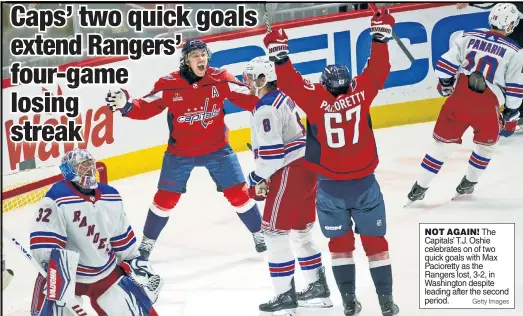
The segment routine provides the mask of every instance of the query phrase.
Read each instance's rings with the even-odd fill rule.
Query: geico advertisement
[[[3,123],[4,141],[2,145],[5,156],[2,162],[5,174],[17,169],[20,161],[36,158],[37,167],[57,164],[63,153],[74,146],[88,149],[99,159],[115,156],[167,143],[168,136],[167,112],[145,121],[131,120],[112,113],[104,105],[107,91],[115,86],[105,85],[83,85],[76,89],[70,89],[58,79],[58,84],[53,86],[31,85],[14,86],[3,89]],[[438,97],[435,87],[436,79],[432,68],[439,57],[448,50],[451,41],[458,31],[487,27],[488,12],[471,9],[460,11],[449,5],[440,7],[394,13],[397,22],[394,30],[416,59],[411,63],[395,42],[390,41],[392,71],[383,90],[374,102],[374,106],[412,101]],[[291,58],[298,71],[311,81],[316,83],[322,70],[327,64],[338,63],[346,64],[354,75],[360,73],[368,60],[371,38],[369,34],[370,16],[318,24],[314,24],[287,29]],[[41,96],[45,90],[54,94],[79,96],[81,112],[75,119],[77,124],[82,124],[81,134],[84,142],[78,143],[13,142],[9,136],[10,127],[29,119],[34,124],[64,124],[69,118],[64,115],[48,114],[23,114],[11,112],[12,92],[20,96]],[[178,69],[179,55],[146,57],[137,61],[127,60],[111,64],[115,67],[127,67],[130,75],[129,81],[124,87],[136,98],[149,92],[158,78]],[[240,79],[245,64],[253,58],[265,54],[262,41],[264,35],[257,35],[216,42],[210,41],[209,46],[213,53],[211,63],[215,67],[225,67]],[[224,109],[228,115],[226,122],[231,130],[248,126],[248,116],[235,114],[241,110],[229,103]]]

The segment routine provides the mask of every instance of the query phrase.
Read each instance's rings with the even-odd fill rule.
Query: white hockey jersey
[[[109,275],[119,262],[139,256],[138,247],[134,233],[124,213],[122,200],[117,190],[110,186],[103,184],[99,184],[95,196],[86,196],[77,191],[70,183],[64,180],[53,185],[39,204],[35,216],[30,235],[30,250],[35,259],[41,264],[49,261],[50,253],[53,248],[62,248],[78,252],[80,256],[75,280],[80,283],[93,283]]]
[[[262,178],[267,179],[278,170],[292,162],[304,156],[306,143],[305,130],[303,126],[295,102],[279,90],[268,93],[261,98],[252,112],[251,121],[251,142],[256,164],[255,173]]]
[[[475,30],[470,32],[464,32],[462,35],[457,37],[449,51],[442,56],[438,61],[435,68],[438,77],[443,78],[449,78],[461,73],[468,75],[475,71],[483,72],[489,87],[497,97],[500,105],[505,104],[506,108],[517,109],[521,104],[523,96],[523,52],[516,42],[495,32]]]

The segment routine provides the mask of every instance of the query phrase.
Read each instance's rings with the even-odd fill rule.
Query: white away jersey
[[[449,78],[457,74],[462,73],[468,75],[475,71],[483,72],[489,87],[497,97],[500,105],[504,104],[508,107],[512,109],[518,108],[521,104],[523,96],[523,52],[516,42],[495,32],[475,30],[477,31],[465,32],[455,40],[450,50],[439,59],[435,67],[436,73],[440,78]]]
[[[306,142],[305,131],[295,104],[289,97],[279,90],[268,93],[261,98],[252,112],[251,121],[251,135],[252,149],[254,153],[256,165],[255,174],[263,178],[267,179],[278,170],[292,162],[304,156]]]
[[[95,196],[90,197],[82,195],[69,183],[64,180],[53,185],[39,204],[34,219],[30,236],[30,251],[37,261],[41,264],[49,261],[50,253],[53,248],[62,248],[78,252],[80,256],[76,275],[78,283],[93,283],[109,275],[118,263],[126,259],[131,259],[139,256],[138,247],[134,233],[125,215],[121,198],[117,190],[110,186],[103,184],[99,184]]]

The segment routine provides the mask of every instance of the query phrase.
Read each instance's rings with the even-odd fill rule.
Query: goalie
[[[61,162],[60,169],[65,179],[53,185],[38,206],[30,235],[30,251],[34,258],[47,270],[48,278],[44,278],[39,274],[36,281],[31,309],[31,315],[71,315],[64,303],[75,298],[79,301],[82,294],[89,297],[93,308],[98,315],[157,315],[152,306],[156,300],[164,281],[153,271],[148,261],[140,257],[134,233],[124,213],[122,200],[117,190],[108,185],[96,182],[96,162],[92,155],[86,150],[75,149],[66,153]]]

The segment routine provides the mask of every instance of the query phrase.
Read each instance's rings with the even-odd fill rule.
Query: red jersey
[[[204,78],[192,84],[182,78],[179,71],[174,72],[167,76],[161,78],[156,82],[152,91],[147,95],[139,99],[134,99],[132,108],[125,116],[133,119],[144,120],[157,115],[167,109],[168,111],[169,138],[167,151],[182,156],[199,156],[215,151],[223,147],[228,141],[228,130],[224,121],[225,114],[223,110],[224,100],[226,99],[248,111],[252,111],[259,99],[250,94],[250,89],[225,70],[209,67]]]
[[[353,79],[346,93],[334,98],[321,84],[313,84],[302,78],[300,74],[296,72],[290,60],[276,67],[277,78],[285,78],[278,81],[278,87],[296,102],[299,107],[307,114],[307,144],[305,157],[309,167],[327,178],[339,180],[347,180],[363,178],[373,173],[378,164],[378,155],[370,115],[370,107],[379,90],[382,89],[390,72],[389,53],[387,43],[372,42],[371,55],[366,68],[361,74]]]

